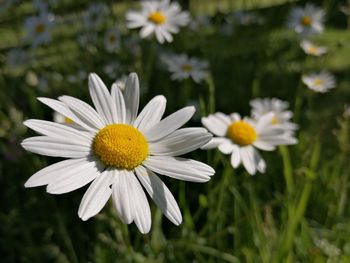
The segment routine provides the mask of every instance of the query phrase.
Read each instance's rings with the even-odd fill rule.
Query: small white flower
[[[58,112],[55,111],[53,114],[53,121],[57,123],[72,125],[74,123],[71,119],[66,117]]]
[[[305,85],[310,89],[317,92],[323,93],[327,92],[331,89],[336,87],[336,80],[334,76],[332,74],[325,70],[322,71],[318,73],[310,73],[312,74],[302,76],[302,80]]]
[[[191,78],[197,83],[201,82],[205,78],[207,74],[208,64],[206,61],[195,58],[190,58],[185,54],[178,55],[172,55],[162,56],[162,60],[167,66],[168,70],[171,74],[171,79],[176,80],[181,80]]]
[[[116,51],[120,46],[120,31],[116,27],[107,31],[104,37],[104,41],[105,47],[107,51],[112,52]]]
[[[249,174],[254,175],[257,171],[264,174],[267,165],[260,155],[257,149],[268,151],[271,151],[275,149],[277,145],[285,145],[294,144],[298,141],[283,130],[272,125],[273,113],[268,113],[262,116],[257,120],[252,120],[247,118],[241,119],[240,115],[234,112],[228,116],[219,112],[202,118],[202,123],[210,132],[219,137],[214,137],[209,143],[200,148],[205,149],[209,149],[218,148],[222,153],[231,155],[231,164],[233,168],[237,168],[242,163]]]
[[[292,29],[297,33],[303,36],[308,36],[313,34],[322,33],[324,29],[324,19],[325,13],[322,9],[311,4],[307,4],[304,8],[300,7],[296,7],[291,10],[287,23],[288,27]]]
[[[124,91],[126,86],[125,85],[127,80],[127,76],[125,75],[123,75],[113,83],[122,91]]]
[[[318,46],[307,40],[303,40],[300,44],[301,47],[306,54],[314,56],[320,56],[328,52],[328,50],[326,47]]]
[[[86,28],[94,28],[100,26],[104,21],[106,16],[107,10],[106,6],[104,4],[98,3],[96,4],[94,3],[89,5],[87,10],[83,18],[83,21]]]
[[[52,28],[54,21],[54,16],[51,14],[46,12],[42,12],[37,16],[32,16],[27,18],[25,22],[25,25],[27,33],[27,37],[32,43],[32,47],[37,47],[38,45],[45,44],[49,43],[51,41],[51,37],[50,30]]]
[[[190,17],[188,12],[182,11],[180,5],[175,2],[170,3],[170,0],[160,0],[158,1],[145,1],[141,2],[142,9],[139,12],[135,11],[129,11],[126,15],[127,27],[132,29],[135,28],[141,28],[140,34],[141,38],[146,38],[154,33],[159,43],[172,42],[173,38],[172,34],[175,34],[179,32],[179,27],[185,26],[189,23]]]
[[[114,84],[110,92],[98,76],[92,72],[89,77],[89,90],[95,109],[85,102],[70,96],[62,96],[57,100],[46,98],[39,98],[40,101],[73,121],[80,129],[62,124],[40,120],[27,120],[23,124],[42,135],[25,139],[21,144],[26,150],[43,155],[68,159],[49,166],[37,172],[25,183],[25,187],[33,187],[47,185],[46,191],[53,194],[61,194],[73,191],[92,182],[83,197],[78,212],[80,218],[86,220],[98,214],[111,197],[119,216],[124,223],[129,224],[134,222],[142,233],[148,233],[151,226],[151,217],[149,204],[143,189],[145,189],[167,218],[178,226],[182,221],[181,212],[175,199],[167,187],[155,173],[157,173],[177,179],[196,182],[207,182],[215,172],[210,166],[195,160],[177,157],[188,153],[206,144],[213,137],[203,128],[181,128],[193,115],[195,111],[194,107],[186,107],[162,119],[165,110],[166,100],[164,96],[155,96],[138,115],[139,101],[139,82],[136,74],[132,73],[127,80],[124,93]]]
[[[298,126],[294,123],[291,122],[291,118],[293,117],[293,113],[291,111],[287,110],[289,106],[288,102],[286,102],[276,98],[257,98],[250,101],[250,104],[252,108],[251,114],[254,119],[257,120],[266,114],[271,112],[273,113],[272,124],[277,127],[284,129],[287,131],[291,131],[296,130]]]

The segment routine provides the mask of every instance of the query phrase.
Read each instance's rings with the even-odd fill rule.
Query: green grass
[[[87,49],[79,48],[75,35],[83,30],[79,23],[68,24],[62,23],[55,30],[52,44],[33,50],[21,40],[20,34],[25,15],[33,12],[28,1],[12,9],[0,18],[0,87],[0,204],[0,250],[3,262],[187,262],[261,262],[266,263],[293,262],[350,262],[349,160],[349,118],[343,116],[344,105],[350,101],[350,33],[346,28],[346,17],[336,9],[336,1],[318,2],[328,7],[329,18],[325,33],[313,39],[317,42],[330,48],[329,53],[321,58],[306,57],[299,47],[298,37],[285,28],[286,13],[296,3],[284,1],[190,1],[190,9],[195,13],[210,13],[215,27],[197,32],[186,30],[175,36],[175,42],[160,47],[151,41],[140,41],[140,52],[133,53],[125,43],[121,52],[107,54],[103,48],[103,32],[116,21],[124,22],[123,14],[129,5],[126,1],[116,5],[109,2],[112,12],[106,24],[97,30],[98,42]],[[232,169],[228,158],[217,151],[195,151],[190,157],[208,163],[216,169],[216,175],[206,184],[185,183],[162,177],[178,201],[184,220],[179,227],[173,226],[150,200],[152,212],[152,229],[149,235],[140,234],[134,224],[126,226],[120,222],[110,202],[100,214],[85,223],[78,218],[77,211],[86,187],[68,194],[58,196],[46,194],[44,187],[25,190],[23,184],[34,172],[58,160],[23,152],[19,145],[19,141],[35,133],[26,130],[21,122],[27,118],[52,119],[52,112],[35,99],[40,96],[55,98],[63,93],[89,101],[86,80],[73,83],[67,82],[67,76],[83,69],[88,72],[98,72],[109,86],[114,80],[103,72],[103,66],[114,61],[120,62],[119,75],[135,70],[140,76],[143,93],[140,108],[154,95],[164,94],[168,100],[166,115],[195,100],[199,102],[200,116],[217,111],[249,114],[249,100],[254,97],[277,97],[289,102],[299,125],[298,137],[299,142],[296,146],[280,147],[276,152],[264,152],[263,156],[267,163],[267,173],[250,176],[242,168]],[[207,59],[210,64],[210,76],[199,85],[191,81],[173,82],[159,58],[162,50],[185,53]],[[232,35],[219,35],[218,30],[224,16],[216,10],[226,11],[240,8],[250,9],[265,17],[267,24],[259,26],[237,27]],[[303,73],[324,68],[332,71],[337,77],[337,88],[326,94],[314,94],[299,82]],[[30,53],[32,58],[27,64],[15,69],[6,65],[6,52],[13,46],[21,46]],[[86,5],[84,1],[74,4],[67,1],[56,9],[62,18],[78,16]],[[46,77],[49,84],[47,89],[41,90],[29,81],[29,72]],[[190,126],[201,126],[199,119],[193,119]],[[124,37],[129,32],[123,29]],[[58,72],[63,78],[55,77]]]

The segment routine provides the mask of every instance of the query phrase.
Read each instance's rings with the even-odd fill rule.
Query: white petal
[[[160,178],[151,171],[141,166],[140,166],[135,169],[136,170],[136,174],[143,186],[154,201],[161,210],[164,215],[172,222],[176,225],[181,224],[182,220],[182,216],[180,210],[176,201],[172,194],[165,184],[161,180]]]
[[[136,118],[138,110],[139,104],[139,81],[138,77],[136,73],[131,73],[126,81],[125,86],[124,95],[126,110],[126,123],[133,124],[133,123]]]
[[[230,141],[228,140],[218,146],[218,149],[224,154],[231,154],[233,150],[234,144]]]
[[[83,121],[93,127],[97,129],[101,129],[107,124],[97,113],[90,105],[80,100],[73,97],[67,96],[60,96],[59,100],[65,103],[75,115],[76,115]]]
[[[47,192],[53,194],[61,194],[73,191],[84,186],[89,183],[101,174],[100,172],[102,169],[102,165],[97,165],[100,163],[93,161],[88,162],[88,161],[84,160],[68,169],[61,170],[60,173],[55,172],[57,176],[48,184],[47,188]]]
[[[111,93],[112,95],[112,99],[114,102],[115,111],[113,115],[114,116],[113,118],[115,123],[119,123],[123,124],[125,123],[126,115],[126,108],[124,98],[122,92],[118,86],[117,84],[113,84],[112,87]]]
[[[151,216],[149,204],[146,196],[139,182],[133,173],[130,173],[130,181],[132,185],[133,193],[135,202],[134,203],[135,208],[134,213],[135,213],[134,217],[134,221],[140,232],[144,234],[148,233],[151,227]]]
[[[145,132],[146,131],[150,128],[152,127],[160,121],[164,113],[166,105],[166,98],[163,96],[156,96],[146,105],[138,116],[134,123],[134,126],[138,128],[141,132]]]
[[[82,159],[72,159],[66,160],[53,164],[42,169],[37,172],[28,179],[24,186],[27,187],[35,187],[49,184],[51,182],[56,179],[58,175],[65,173],[70,170],[74,167],[81,165],[82,163],[86,163],[89,161],[85,158],[80,158]]]
[[[212,138],[212,134],[208,133],[206,129],[202,128],[183,128],[176,131],[156,142],[149,144],[149,150],[152,155],[178,156],[192,151],[202,146],[208,142]]]
[[[96,73],[91,73],[89,76],[89,92],[98,114],[105,119],[105,124],[110,124],[114,123],[113,121],[112,106],[112,102],[110,94],[107,88],[103,82]]]
[[[31,137],[24,140],[21,144],[23,148],[31,152],[43,155],[55,157],[72,158],[80,158],[85,157],[89,155],[91,150],[88,146],[73,144],[75,143],[67,138],[67,140],[58,139],[45,136],[38,136],[34,137]]]
[[[275,150],[276,148],[275,146],[265,141],[264,141],[257,139],[259,140],[257,140],[252,144],[256,147],[262,150],[269,151]]]
[[[216,135],[220,137],[224,137],[226,134],[228,126],[226,123],[226,122],[212,114],[207,117],[203,117],[201,120],[203,125],[211,132]]]
[[[266,169],[266,164],[257,150],[253,148],[254,158],[256,165],[257,170],[261,173],[264,173]]]
[[[148,140],[149,141],[155,141],[160,139],[168,135],[185,124],[193,115],[195,111],[195,109],[192,105],[187,107],[183,108],[170,115],[151,128],[147,130],[144,134]]]
[[[256,161],[254,158],[254,150],[252,146],[246,146],[240,148],[240,153],[243,165],[249,174],[254,175],[256,172]]]
[[[161,174],[177,179],[187,181],[200,182],[204,182],[208,181],[215,172],[211,167],[203,163],[189,159],[181,158],[177,157],[157,156],[150,156],[145,160],[143,164],[149,169],[157,173]]]
[[[232,150],[231,159],[231,164],[233,168],[237,168],[241,162],[240,151],[239,147],[236,145],[235,144]]]
[[[93,137],[89,134],[78,130],[63,124],[41,120],[30,119],[24,122],[24,125],[33,130],[43,135],[47,135],[47,136],[55,138],[64,140],[68,138],[82,145],[90,147],[93,139]]]
[[[81,219],[85,221],[99,213],[106,203],[111,195],[112,191],[111,186],[110,188],[112,175],[110,171],[106,170],[101,174],[97,177],[89,187],[83,197],[79,207],[78,214]]]
[[[130,180],[130,172],[125,171],[123,170],[119,171],[114,169],[113,174],[113,184],[112,188],[113,190],[112,195],[114,204],[116,208],[117,212],[121,219],[125,224],[129,224],[133,221],[134,217],[134,206],[135,200],[133,194],[132,186]]]
[[[201,149],[205,150],[210,149],[217,148],[220,144],[224,143],[229,140],[228,139],[223,137],[215,137],[211,139],[208,143],[201,147]]]
[[[79,118],[79,116],[76,116],[64,103],[57,100],[46,98],[38,98],[39,101],[68,118],[72,120],[75,123],[79,125],[87,130],[92,131],[96,131],[96,128],[92,125]]]

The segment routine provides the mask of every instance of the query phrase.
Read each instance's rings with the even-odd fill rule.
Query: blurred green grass
[[[146,41],[142,41],[140,54],[118,53],[108,54],[101,48],[104,28],[98,30],[99,44],[95,47],[80,49],[74,36],[82,27],[78,24],[61,24],[55,29],[53,43],[35,50],[29,63],[15,70],[6,65],[6,53],[12,46],[22,46],[29,51],[29,46],[21,41],[21,30],[24,16],[32,13],[30,2],[24,2],[0,18],[0,84],[2,88],[0,92],[0,150],[1,157],[0,170],[1,209],[0,216],[0,250],[3,262],[264,262],[350,262],[349,187],[349,119],[343,116],[344,106],[350,99],[350,32],[346,28],[346,17],[336,10],[337,1],[317,1],[329,7],[330,19],[325,33],[315,38],[316,42],[329,47],[330,52],[322,58],[308,58],[300,51],[298,38],[285,28],[286,13],[295,3],[283,1],[190,1],[191,12],[213,14],[214,30],[203,30],[199,32],[183,31],[175,37],[175,43],[166,45],[164,49],[187,53],[208,59],[215,92],[214,99],[208,83],[197,85],[190,81],[182,83],[170,81],[168,74],[159,62],[158,48]],[[293,110],[302,73],[327,68],[337,76],[338,87],[327,94],[314,94],[303,87],[304,96],[299,121],[298,145],[286,148],[282,147],[276,152],[263,154],[268,166],[266,174],[248,176],[242,168],[233,171],[227,158],[215,151],[209,152],[197,151],[190,156],[213,165],[218,172],[208,184],[185,183],[163,178],[178,201],[185,220],[180,227],[175,227],[161,215],[159,209],[152,204],[152,234],[140,235],[134,225],[126,226],[120,222],[110,203],[98,216],[84,223],[77,217],[77,209],[85,188],[62,196],[48,195],[43,188],[24,189],[23,184],[34,172],[57,160],[22,152],[18,144],[28,134],[21,124],[22,119],[33,118],[52,119],[52,112],[35,99],[39,96],[56,97],[64,93],[88,100],[87,81],[67,82],[67,74],[75,74],[79,69],[98,72],[110,84],[114,81],[103,72],[102,67],[112,61],[121,61],[123,65],[120,74],[132,71],[139,72],[143,87],[149,87],[142,98],[141,106],[155,94],[165,94],[168,99],[167,112],[172,112],[194,99],[204,102],[200,110],[203,115],[209,113],[208,102],[215,99],[215,111],[249,113],[249,100],[254,97],[278,97],[289,102]],[[223,19],[223,12],[242,8],[250,9],[265,17],[266,23],[260,26],[237,27],[232,35],[219,35],[217,31]],[[80,12],[87,5],[85,1],[74,3],[67,1],[56,10],[60,17],[66,18]],[[120,4],[108,3],[113,11],[108,26],[125,19],[122,15],[129,6],[125,1]],[[28,82],[28,72],[46,76],[49,81],[49,88],[43,91]],[[56,81],[53,73],[60,73],[63,77]],[[199,121],[193,120],[192,125],[200,126]]]

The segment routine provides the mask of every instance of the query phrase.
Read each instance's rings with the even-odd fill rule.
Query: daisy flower
[[[231,155],[231,164],[233,168],[237,168],[242,163],[248,173],[253,175],[257,172],[264,173],[266,168],[266,164],[259,153],[257,149],[268,151],[271,151],[275,149],[277,145],[285,145],[294,144],[298,141],[290,135],[285,133],[283,129],[275,127],[271,124],[274,114],[272,113],[268,113],[255,120],[246,118],[242,119],[239,114],[235,113],[228,115],[219,112],[202,118],[202,123],[210,132],[219,137],[214,137],[210,142],[202,147],[202,149],[209,149],[218,148],[222,153]]]
[[[300,44],[301,47],[306,54],[314,56],[320,56],[326,53],[327,53],[328,49],[325,47],[318,46],[307,40],[303,40]]]
[[[200,82],[205,78],[207,74],[208,63],[206,61],[195,58],[190,58],[185,54],[178,55],[173,55],[163,56],[162,59],[171,74],[171,80],[183,80],[188,78],[192,78],[196,83]]]
[[[310,73],[312,74],[302,76],[302,80],[305,85],[310,89],[317,92],[324,93],[329,91],[330,89],[335,88],[336,84],[336,80],[334,76],[332,74],[325,70],[322,71],[318,73]]]
[[[107,51],[112,52],[116,50],[120,47],[120,33],[118,29],[119,28],[113,28],[109,30],[105,33],[104,40],[105,47]]]
[[[49,43],[51,41],[51,37],[50,30],[52,28],[54,20],[54,16],[51,14],[46,12],[42,12],[37,16],[32,16],[27,18],[25,22],[25,25],[27,33],[27,37],[32,43],[32,47],[37,47],[38,45],[45,44]]]
[[[275,127],[279,127],[287,131],[291,131],[296,130],[298,126],[294,123],[291,122],[291,118],[293,117],[293,113],[291,111],[287,110],[289,106],[289,103],[276,98],[257,98],[250,101],[250,104],[252,108],[251,114],[254,119],[257,120],[267,113],[272,112],[273,116],[271,124],[275,126]]]
[[[295,32],[304,36],[308,36],[313,34],[322,33],[324,29],[324,25],[323,25],[325,13],[322,9],[311,4],[307,4],[304,8],[298,7],[293,8],[290,13],[287,23],[288,27],[294,30]]]
[[[157,40],[161,44],[165,42],[172,42],[173,40],[172,34],[175,34],[179,32],[179,27],[185,26],[189,23],[190,19],[189,13],[181,10],[181,8],[179,4],[175,2],[170,3],[170,0],[161,0],[157,1],[145,1],[141,2],[142,9],[139,12],[135,11],[129,11],[126,15],[127,27],[132,29],[137,28],[142,28],[140,32],[140,37],[145,38],[153,34],[155,34]]]
[[[81,201],[78,214],[82,220],[87,220],[100,212],[111,196],[115,207],[121,220],[127,224],[134,222],[142,233],[150,232],[151,220],[150,208],[143,187],[169,220],[178,225],[183,221],[177,202],[167,187],[155,173],[157,173],[177,179],[196,182],[207,182],[215,172],[210,166],[195,160],[178,157],[178,156],[192,151],[207,143],[213,137],[203,128],[180,128],[191,118],[195,111],[194,107],[185,107],[163,119],[166,103],[165,96],[155,96],[138,115],[139,104],[139,83],[137,75],[133,72],[127,79],[124,93],[114,84],[110,93],[102,81],[95,73],[89,75],[89,90],[95,109],[81,100],[68,96],[63,96],[56,100],[45,98],[39,98],[40,101],[73,121],[80,129],[57,123],[40,120],[27,120],[23,124],[42,135],[25,139],[21,144],[26,150],[43,155],[68,159],[49,166],[37,172],[25,183],[25,187],[33,187],[47,185],[47,192],[54,194],[63,194],[80,188],[91,182]]]

